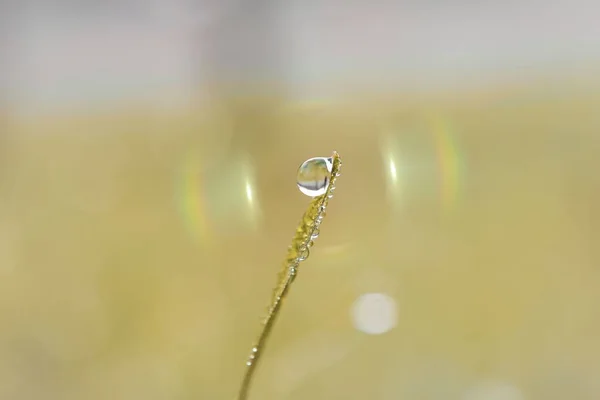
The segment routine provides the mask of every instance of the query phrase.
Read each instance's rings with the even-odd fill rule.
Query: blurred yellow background
[[[194,14],[180,3],[172,9],[158,0],[153,22],[143,26],[133,7],[107,25],[99,10],[60,8],[56,20],[42,4],[5,21],[4,54],[0,125],[0,400],[141,399],[233,399],[244,372],[246,358],[257,334],[289,242],[309,200],[296,187],[296,170],[304,160],[338,151],[345,162],[319,238],[291,290],[256,375],[250,399],[593,400],[600,398],[600,173],[600,85],[595,47],[596,13],[573,6],[541,10],[532,21],[515,4],[482,10],[456,5],[436,14],[407,3],[394,12],[382,6],[345,8],[340,23],[333,22],[334,7],[288,10],[290,32],[279,35],[267,1],[262,14],[241,10],[234,19],[212,11],[199,16],[236,35],[225,37],[189,31]],[[196,52],[212,61],[198,64],[205,86],[192,80]],[[266,41],[283,37],[294,45]],[[389,36],[397,21],[402,32]],[[91,20],[103,29],[92,34]],[[287,73],[299,76],[282,85]],[[270,49],[289,49],[275,57]],[[533,0],[522,3],[537,11]],[[386,84],[399,76],[400,85]]]
[[[309,200],[296,189],[295,170],[304,159],[339,151],[346,163],[318,241],[289,296],[258,373],[253,398],[270,399],[459,398],[481,384],[512,400],[516,389],[526,398],[591,399],[600,394],[599,295],[598,250],[600,189],[597,170],[599,96],[544,97],[532,102],[533,91],[461,97],[461,101],[381,102],[370,107],[294,104],[256,101],[251,109],[238,102],[229,114],[188,112],[162,114],[131,111],[100,116],[13,118],[3,147],[1,192],[0,389],[1,399],[230,398],[235,392],[288,243]],[[356,302],[367,293],[382,293],[393,302],[373,304],[365,316],[356,314]],[[368,335],[369,323],[386,333]]]

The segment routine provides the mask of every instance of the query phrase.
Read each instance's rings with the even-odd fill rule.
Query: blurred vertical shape
[[[7,4],[4,2],[0,2],[0,118],[3,122],[7,112],[9,96],[11,77],[13,70],[14,55],[12,51],[15,47],[13,42],[15,38],[14,19],[13,11],[15,7]],[[5,133],[4,129],[1,130]]]
[[[219,108],[217,115],[221,120],[219,126],[226,126],[230,141],[228,149],[210,169],[220,174],[213,174],[215,181],[214,186],[207,191],[208,202],[223,208],[223,215],[233,216],[230,220],[222,220],[218,222],[238,232],[248,232],[249,226],[260,231],[264,221],[254,214],[251,223],[245,222],[241,215],[233,213],[228,203],[219,198],[220,193],[225,193],[223,182],[228,181],[229,201],[238,201],[243,194],[246,201],[250,201],[247,195],[250,186],[252,201],[247,206],[251,214],[260,208],[262,180],[273,178],[268,174],[254,175],[254,171],[267,171],[273,168],[273,158],[265,156],[280,146],[278,138],[280,130],[275,115],[278,103],[282,99],[283,77],[285,70],[283,63],[280,21],[280,2],[273,0],[228,0],[210,4],[214,8],[206,29],[197,38],[199,68],[204,72],[203,77],[209,92],[210,106]],[[231,296],[238,296],[239,286],[229,285],[231,269],[224,268],[218,272],[224,292]],[[244,325],[232,327],[236,330],[248,328]],[[212,215],[218,215],[213,209]]]
[[[219,104],[227,117],[231,119],[233,127],[232,147],[239,151],[246,149],[259,137],[266,146],[275,146],[274,135],[276,130],[273,126],[273,110],[277,101],[281,100],[285,68],[282,55],[281,9],[280,3],[273,0],[261,0],[253,1],[233,0],[220,3],[208,30],[208,38],[200,37],[199,42],[207,42],[206,49],[201,55],[211,93],[211,99]],[[268,151],[267,147],[261,150]]]
[[[10,107],[13,94],[14,94],[12,89],[14,80],[16,40],[17,39],[16,28],[18,21],[18,3],[14,4],[8,4],[5,2],[0,2],[0,196],[4,198],[7,172],[8,168],[8,158],[10,154],[9,145],[11,132],[10,131]]]
[[[223,2],[219,5],[219,9],[214,15],[208,39],[208,52],[205,54],[210,81],[219,91],[224,90],[236,92],[241,91],[250,91],[254,94],[264,94],[266,90],[274,88],[281,79],[283,71],[281,46],[280,17],[281,13],[279,3],[273,0],[262,0],[252,1],[234,0],[227,2]],[[200,43],[205,38],[200,38]]]
[[[9,49],[9,42],[11,35],[10,29],[8,25],[9,21],[8,15],[8,7],[3,1],[0,5],[0,118],[3,118],[5,112],[8,87],[9,63],[10,60],[8,55]]]

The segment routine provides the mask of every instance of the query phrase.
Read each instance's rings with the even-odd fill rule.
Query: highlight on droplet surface
[[[298,169],[297,178],[298,187],[302,193],[312,197],[316,197],[325,194],[330,181],[333,166],[333,162],[332,158],[316,157],[305,161]]]
[[[397,323],[397,308],[395,300],[386,294],[380,293],[367,293],[358,297],[353,304],[351,312],[353,323],[356,329],[365,333],[373,335],[377,335],[385,333],[389,331],[395,327]]]

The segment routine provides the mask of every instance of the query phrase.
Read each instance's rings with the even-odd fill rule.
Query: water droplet
[[[309,196],[314,197],[325,194],[331,178],[331,174],[333,166],[333,162],[332,158],[316,157],[306,161],[299,167],[297,177],[297,183],[301,192]]]
[[[300,253],[297,260],[302,261],[306,260],[309,256],[309,249],[305,247],[304,246],[301,250],[300,248]]]

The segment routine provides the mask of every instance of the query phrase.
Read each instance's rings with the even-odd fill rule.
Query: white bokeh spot
[[[397,308],[395,300],[387,295],[380,293],[368,293],[362,295],[356,299],[352,307],[351,316],[356,329],[368,334],[376,335],[386,333],[397,325]]]

